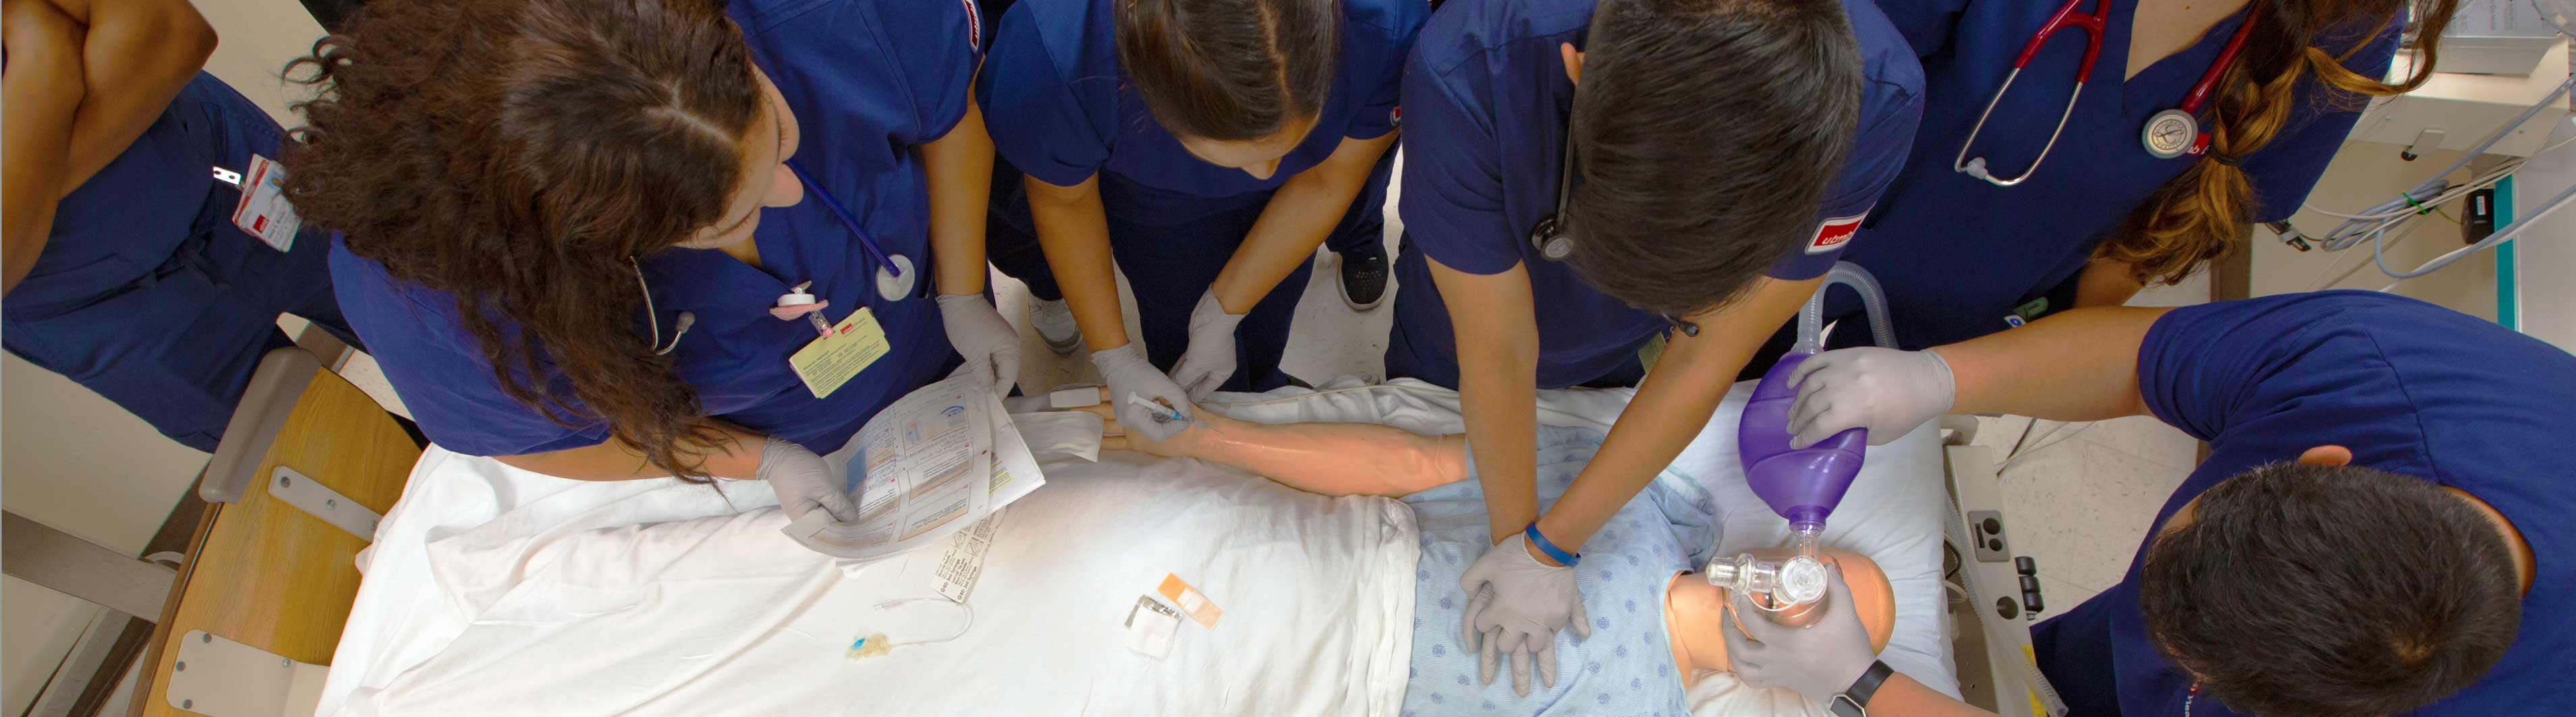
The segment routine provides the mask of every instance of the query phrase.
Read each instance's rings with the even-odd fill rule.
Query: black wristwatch
[[[1872,665],[1846,690],[1834,696],[1829,705],[1829,711],[1837,717],[1865,717],[1867,705],[1876,691],[1895,671],[1882,661],[1873,661]]]

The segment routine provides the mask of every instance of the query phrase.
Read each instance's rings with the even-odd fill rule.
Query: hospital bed
[[[770,493],[758,484],[694,485],[671,481],[588,483],[547,478],[433,447],[419,457],[392,507],[382,465],[410,460],[399,452],[356,451],[371,472],[312,467],[353,459],[284,439],[236,504],[209,527],[201,549],[186,569],[142,710],[155,714],[259,715],[506,714],[1394,714],[1406,686],[1415,546],[1408,508],[1390,499],[1306,495],[1220,466],[1125,453],[1044,459],[1048,486],[1000,514],[965,609],[927,595],[954,557],[929,550],[859,569],[854,576],[783,539]],[[1987,655],[2017,652],[2010,628],[1975,630],[1944,586],[1945,484],[1980,470],[1990,492],[1992,468],[1951,468],[1935,427],[1878,447],[1827,541],[1872,556],[1889,574],[1900,608],[1887,660],[1932,686],[1991,701],[2025,689]],[[1250,421],[1369,421],[1434,435],[1462,430],[1455,394],[1416,384],[1366,387],[1347,381],[1320,388],[1219,396],[1211,405]],[[1736,473],[1732,429],[1747,383],[1661,480],[1699,480],[1728,508],[1720,551],[1776,544],[1788,534]],[[1121,648],[1122,620],[1160,576],[1184,574],[1224,608],[1218,626],[1186,633],[1157,661]],[[282,465],[384,514],[371,546],[329,539],[328,519],[284,507],[275,478]],[[1699,715],[1803,714],[1807,705],[1706,673],[1689,697]],[[1542,423],[1607,429],[1632,391],[1543,391]],[[929,642],[860,661],[842,656],[852,637],[876,631]],[[174,687],[187,672],[223,676],[253,697],[208,699]],[[1090,549],[1066,536],[1106,535],[1122,549]],[[1977,634],[1973,652],[1953,656],[1953,634]]]

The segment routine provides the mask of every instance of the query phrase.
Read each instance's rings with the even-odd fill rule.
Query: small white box
[[[2549,50],[2567,41],[2555,26],[2541,16],[2531,0],[2465,0],[2440,38],[2437,72],[2522,76],[2532,74]]]

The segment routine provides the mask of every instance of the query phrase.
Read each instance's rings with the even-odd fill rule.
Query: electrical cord
[[[2463,183],[2454,186],[2447,178],[2489,149],[2542,110],[2576,88],[2576,76],[2572,77],[2485,138],[2456,161],[2400,195],[2354,213],[2335,212],[2308,205],[2304,209],[2345,220],[2316,239],[2327,251],[2342,251],[2366,242],[2371,244],[2374,263],[2382,272],[2400,281],[2437,271],[2467,255],[2513,239],[2525,227],[2563,205],[2576,188],[2538,205],[2537,210],[2517,220],[2514,226],[2467,247],[2443,255],[2404,272],[2390,267],[2384,257],[2389,231],[2404,228],[2423,215],[2440,211],[2439,206],[2497,184],[2523,166],[2524,158],[2509,159]],[[2576,136],[2550,144],[2532,155],[2538,156],[2576,142]],[[2394,282],[2381,291],[2396,287]]]
[[[2076,429],[2061,436],[2056,436],[2056,430],[2072,424],[2062,424],[2043,436],[2055,436],[2055,438],[2023,451],[2019,451],[2009,456],[1997,467],[1996,472],[2000,475],[2018,461],[2069,440],[2100,424],[2099,421],[2085,423]]]

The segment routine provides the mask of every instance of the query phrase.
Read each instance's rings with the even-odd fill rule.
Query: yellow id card
[[[889,352],[889,346],[881,327],[868,308],[861,308],[844,319],[836,326],[834,335],[817,339],[790,356],[791,367],[817,398],[825,398]]]

